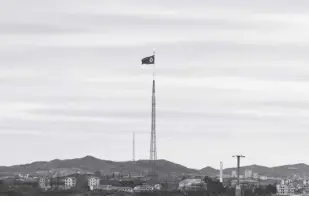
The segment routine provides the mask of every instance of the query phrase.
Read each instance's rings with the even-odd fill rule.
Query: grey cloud
[[[61,33],[73,33],[80,32],[83,30],[76,28],[72,27],[68,28],[62,27],[55,25],[48,25],[41,23],[14,23],[16,22],[5,24],[0,22],[0,34],[16,34],[20,35],[35,34],[40,34]]]
[[[233,123],[236,121],[245,121],[243,122],[251,121],[249,122],[255,121],[259,122],[293,120],[302,120],[306,119],[309,120],[309,116],[304,116],[293,114],[293,110],[291,114],[273,112],[271,109],[265,108],[265,104],[258,107],[255,104],[256,110],[251,110],[251,108],[245,108],[248,106],[244,102],[244,107],[235,110],[225,111],[225,109],[222,105],[222,110],[213,110],[195,111],[173,110],[166,110],[158,108],[157,114],[159,119],[162,119],[162,123],[163,127],[169,124],[167,122],[173,122],[177,121],[184,122],[188,122],[200,120],[201,122],[208,121],[220,121],[225,124],[229,122]],[[77,121],[79,117],[90,118],[100,118],[103,124],[104,120],[109,121],[122,123],[125,119],[128,122],[140,122],[143,120],[148,118],[149,114],[148,110],[145,109],[145,107],[136,108],[129,111],[127,110],[118,110],[115,108],[110,107],[109,110],[91,109],[43,109],[31,110],[27,112],[36,115],[42,115],[50,117],[55,117],[56,120],[58,116],[63,117],[69,117],[76,118]]]
[[[26,1],[0,1],[0,91],[1,95],[0,112],[0,136],[6,143],[0,149],[0,156],[4,164],[15,164],[40,159],[71,158],[89,154],[110,160],[130,159],[131,139],[133,130],[138,134],[138,150],[141,158],[148,158],[151,103],[151,66],[141,70],[140,59],[152,53],[152,48],[156,48],[157,98],[157,131],[159,156],[192,167],[202,167],[206,163],[201,159],[192,159],[177,155],[185,146],[190,154],[207,153],[207,165],[216,165],[219,159],[225,161],[227,165],[234,165],[229,153],[241,151],[253,157],[246,159],[246,163],[269,165],[295,161],[293,157],[264,158],[271,151],[278,156],[305,153],[309,120],[308,113],[308,47],[306,24],[308,1],[254,1],[236,0],[214,1],[166,0],[99,1],[58,0],[48,1],[30,0]],[[294,145],[305,150],[300,152],[295,149],[285,151],[273,149],[284,145]],[[8,155],[5,151],[10,149],[11,145],[16,145],[23,153]],[[57,151],[50,145],[58,145]]]
[[[246,44],[219,42],[199,43],[195,42],[191,43],[168,44],[157,44],[158,50],[158,61],[160,64],[157,69],[159,75],[170,77],[201,77],[221,75],[228,75],[232,76],[237,75],[261,78],[273,78],[285,80],[304,80],[309,78],[308,73],[305,68],[308,61],[306,54],[309,46],[285,45],[270,45]],[[142,51],[147,49],[144,47],[116,48],[108,47],[100,47],[88,48],[81,47],[77,48],[39,48],[27,51],[20,55],[11,54],[10,56],[1,54],[2,62],[11,68],[18,70],[24,66],[34,65],[30,69],[36,69],[36,73],[44,73],[48,67],[48,75],[56,74],[54,75],[69,74],[77,69],[84,71],[90,70],[97,71],[107,74],[111,73],[116,76],[117,74],[134,75],[148,74],[148,71],[142,71],[136,61],[139,61],[142,56]],[[12,60],[12,57],[18,58],[18,60]],[[61,66],[64,62],[66,67]]]
[[[183,32],[188,30],[195,31],[213,31],[219,29],[227,30],[248,29],[281,29],[287,26],[283,21],[283,23],[267,21],[251,21],[240,16],[237,18],[231,17],[227,14],[224,19],[214,18],[199,18],[195,19],[185,18],[198,9],[203,8],[204,12],[211,11],[212,7],[233,10],[237,13],[238,10],[248,11],[248,9],[260,9],[261,13],[266,9],[275,10],[279,8],[278,6],[275,7],[268,2],[250,2],[249,4],[245,1],[239,1],[231,3],[228,1],[217,1],[199,2],[199,6],[185,1],[177,1],[161,2],[164,6],[155,6],[156,10],[164,9],[167,5],[173,11],[178,11],[181,18],[179,19],[167,16],[162,17],[154,15],[149,16],[112,13],[106,13],[111,3],[96,1],[92,1],[92,6],[96,4],[103,9],[100,14],[96,14],[89,12],[78,12],[78,6],[74,6],[76,2],[68,1],[49,1],[50,9],[38,2],[30,7],[32,1],[27,4],[23,4],[24,10],[20,15],[23,16],[22,20],[16,18],[10,13],[4,13],[2,18],[7,18],[8,24],[5,20],[2,24],[0,20],[0,33],[17,34],[28,34],[72,33],[88,32],[109,33],[122,32],[123,28],[129,30],[136,29],[167,33],[173,30]],[[146,2],[140,2],[136,1],[135,5],[141,8],[147,9],[146,5],[150,6],[159,5],[158,3]],[[295,7],[297,12],[304,7],[289,3],[289,10]],[[43,14],[40,9],[48,10],[47,14]],[[190,12],[182,13],[185,9],[191,9]],[[119,10],[125,5],[121,1]],[[285,3],[279,3],[285,10]],[[57,9],[62,6],[64,11]],[[14,8],[18,8],[18,3],[16,3]],[[8,5],[3,5],[4,8],[9,7]],[[69,14],[69,8],[73,11]],[[116,1],[114,6],[118,6]]]
[[[76,22],[81,22],[88,25],[92,23],[93,26],[96,21],[96,26],[93,31],[104,31],[108,32],[110,31],[114,32],[116,31],[120,31],[124,29],[138,29],[150,31],[162,31],[166,30],[167,32],[172,30],[175,31],[183,31],[187,30],[194,31],[232,30],[253,29],[257,28],[264,29],[283,29],[285,24],[281,23],[261,22],[246,21],[242,19],[228,19],[230,18],[222,19],[211,18],[199,19],[194,19],[186,18],[185,16],[181,19],[165,17],[150,16],[148,17],[143,16],[121,15],[103,14],[99,15],[75,15],[69,16]]]
[[[178,31],[191,30],[200,31],[229,30],[260,29],[283,29],[285,24],[262,22],[259,23],[247,21],[231,19],[172,19],[164,18],[164,19],[153,17],[146,17],[138,16],[101,14],[103,15],[91,15],[87,16],[83,15],[73,15],[63,16],[62,19],[51,24],[47,19],[45,24],[41,22],[39,23],[30,22],[26,23],[15,23],[13,22],[9,24],[0,23],[0,34],[42,34],[40,35],[55,33],[55,34],[60,33],[88,33],[95,32],[99,33],[120,32],[124,29],[140,29],[150,31],[166,30],[168,32],[169,30]]]

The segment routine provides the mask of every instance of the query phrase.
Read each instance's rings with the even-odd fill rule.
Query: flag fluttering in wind
[[[155,62],[155,57],[153,54],[152,56],[146,57],[142,59],[142,65],[145,64],[154,64]]]

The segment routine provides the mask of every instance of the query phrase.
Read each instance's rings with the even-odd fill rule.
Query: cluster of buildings
[[[152,183],[149,180],[146,176],[130,176],[132,175],[125,176],[114,173],[111,178],[99,177],[93,173],[84,174],[76,173],[64,176],[55,175],[51,176],[45,175],[19,174],[15,176],[0,178],[0,184],[3,183],[9,185],[18,185],[22,184],[35,185],[44,191],[55,190],[86,189],[91,191],[100,190],[114,192],[139,193],[144,192],[153,192],[161,190],[175,191],[177,190],[184,193],[192,191],[196,191],[207,190],[207,185],[203,180],[204,176],[190,175],[184,175],[180,176],[175,173],[170,174],[170,180]],[[302,179],[307,177],[293,176],[289,178],[284,178],[264,176],[258,174],[247,168],[240,176],[240,185],[244,187],[256,189],[255,188],[270,185],[276,185],[277,195],[287,196],[300,194],[305,195],[309,195],[309,179]],[[237,183],[237,173],[234,169],[230,175],[223,175],[223,173],[219,176],[224,180],[222,182],[224,186],[235,187]],[[165,187],[165,181],[169,186]],[[133,183],[134,180],[140,183]]]
[[[291,179],[282,179],[280,184],[277,184],[276,187],[277,191],[277,195],[284,196],[291,196],[295,194],[295,188],[293,184]]]
[[[270,180],[279,181],[283,178],[280,177],[276,177],[266,176],[261,175],[258,173],[253,172],[251,169],[245,169],[243,174],[241,174],[240,173],[239,178],[245,180],[250,180],[265,181]],[[230,177],[236,179],[237,177],[237,171],[235,170],[234,169],[231,173]]]
[[[53,178],[47,177],[40,177],[38,181],[39,187],[43,190],[47,191],[52,189],[63,190],[68,190],[77,188],[83,188],[87,187],[90,191],[101,190],[113,192],[115,191],[122,192],[133,193],[146,192],[150,192],[163,189],[160,184],[156,184],[152,186],[142,182],[142,185],[135,186],[135,185],[129,183],[131,179],[126,179],[109,180],[105,180],[95,176],[91,175],[85,175],[81,176],[77,175],[72,175],[64,177],[57,177]],[[130,186],[124,186],[124,184],[130,184]],[[114,182],[110,184],[109,182]],[[137,177],[138,179],[141,177]]]
[[[15,176],[8,176],[0,177],[0,184],[4,184],[8,186],[21,185],[25,185],[36,186],[38,180],[38,176],[36,175],[24,174],[26,175],[20,174],[19,173]]]
[[[21,184],[17,182],[25,181],[30,182],[32,187],[41,189],[43,191],[59,191],[63,190],[88,191],[104,191],[108,193],[124,192],[129,194],[138,193],[147,193],[159,191],[180,191],[184,193],[192,192],[196,191],[207,190],[206,184],[203,180],[203,176],[188,175],[176,176],[176,173],[169,174],[169,178],[165,178],[160,181],[153,181],[146,176],[132,176],[130,175],[126,176],[118,175],[115,173],[110,177],[95,175],[92,173],[77,173],[65,175],[58,173],[49,174],[45,173],[36,176],[17,174],[13,176],[0,179],[0,183],[16,187]]]
[[[276,179],[274,178],[265,176],[261,176],[257,173],[255,173],[251,170],[249,169],[245,169],[243,176],[242,174],[239,175],[240,179],[250,179],[261,180]],[[235,170],[233,170],[231,174],[232,179],[233,178],[237,178],[237,171]]]
[[[57,178],[41,177],[39,178],[38,182],[39,188],[41,188],[43,190],[48,190],[54,188],[61,189],[65,190],[70,189],[76,186],[77,182],[77,178],[72,176],[72,177]],[[89,179],[88,177],[88,186],[90,187],[90,183],[93,183],[94,177],[90,177]],[[93,186],[95,186],[95,184],[91,184]]]
[[[240,184],[244,186],[248,186],[250,185],[254,187],[265,186],[269,184],[275,184],[276,186],[277,195],[283,196],[300,195],[309,195],[309,179],[306,178],[308,177],[301,177],[297,175],[291,176],[290,178],[280,177],[274,177],[259,175],[258,173],[254,173],[251,169],[246,169],[243,174],[242,176],[240,173]],[[230,177],[235,179],[231,181],[231,186],[235,186],[237,182],[236,177],[237,179],[237,171],[233,170],[230,176]]]

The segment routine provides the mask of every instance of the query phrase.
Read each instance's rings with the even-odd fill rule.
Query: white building
[[[74,187],[75,187],[76,183],[76,181],[77,181],[75,177],[66,177],[64,183],[65,181],[65,189],[70,189]]]
[[[158,184],[154,185],[153,189],[156,190],[162,190],[162,188],[163,188],[161,184]]]
[[[29,178],[29,174],[23,174],[19,173],[18,176],[19,178],[23,178],[28,179]]]
[[[259,174],[257,173],[253,173],[253,178],[255,179],[259,179]]]
[[[88,180],[88,185],[90,189],[91,190],[98,189],[100,185],[100,179],[97,177],[91,176],[93,177],[89,177]]]
[[[178,190],[185,191],[193,191],[202,190],[206,190],[206,184],[203,180],[199,179],[187,179],[185,180],[184,180],[179,183]]]
[[[244,175],[245,173],[245,178],[252,178],[253,177],[253,173],[252,170],[248,169],[246,169]]]
[[[309,180],[308,179],[304,179],[303,182],[302,186],[303,190],[303,194],[305,195],[309,195]]]
[[[112,185],[99,185],[99,188],[97,189],[99,189],[107,191],[111,191],[115,189]]]
[[[118,191],[123,192],[129,193],[133,193],[133,188],[129,187],[120,187],[119,186]]]
[[[237,171],[235,170],[233,170],[231,174],[232,178],[236,178],[237,176]]]
[[[266,176],[260,176],[260,180],[267,180],[269,178]]]
[[[295,188],[291,185],[285,185],[279,184],[276,186],[277,190],[277,195],[284,196],[289,196],[294,195]]]
[[[51,179],[46,177],[41,177],[40,179],[39,177],[39,181],[38,184],[39,182],[39,187],[42,189],[46,190],[51,188]]]
[[[281,179],[281,185],[288,185],[293,181],[291,179]]]
[[[134,188],[134,192],[152,192],[154,190],[152,186],[147,185],[143,185],[141,186],[137,186]]]

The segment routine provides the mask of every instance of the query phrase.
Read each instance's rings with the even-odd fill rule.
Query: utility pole
[[[241,195],[240,178],[239,180],[240,176],[240,158],[245,158],[245,156],[241,155],[234,155],[233,157],[235,158],[236,156],[237,160],[237,184],[235,192],[236,196],[241,196]]]

